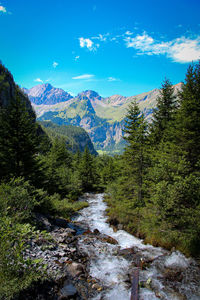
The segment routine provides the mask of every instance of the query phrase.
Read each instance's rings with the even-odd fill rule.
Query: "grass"
[[[69,220],[72,215],[76,212],[86,207],[88,207],[88,203],[83,201],[71,201],[68,199],[60,199],[57,194],[56,194],[50,198],[50,202],[49,205],[50,205],[49,209],[51,214],[56,215],[65,218]]]

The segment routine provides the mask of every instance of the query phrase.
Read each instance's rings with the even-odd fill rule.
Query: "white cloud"
[[[107,80],[111,82],[114,81],[118,81],[120,80],[114,77],[108,77]]]
[[[93,41],[91,39],[87,38],[85,38],[81,37],[80,39],[79,37],[80,47],[83,48],[85,47],[90,51],[96,50],[96,46],[95,46]]]
[[[99,43],[107,41],[112,42],[118,43],[124,41],[127,48],[134,48],[137,55],[163,55],[169,58],[173,61],[179,63],[188,63],[194,61],[200,60],[200,35],[195,37],[190,34],[192,33],[187,33],[188,36],[182,36],[178,38],[171,40],[166,41],[165,37],[161,37],[157,40],[152,37],[153,33],[150,35],[145,31],[141,34],[134,35],[134,33],[128,30],[122,34],[118,35],[111,35],[110,33],[102,34],[88,38],[79,37],[80,47],[82,48],[86,47],[89,51],[93,51],[100,47]],[[177,26],[181,29],[181,23]],[[94,42],[98,40],[98,43]]]
[[[150,36],[146,32],[141,35],[137,35],[136,37],[128,37],[124,39],[126,43],[126,48],[133,48],[138,50],[138,55],[165,55],[170,58],[175,62],[182,63],[186,63],[199,60],[200,58],[200,36],[193,38],[180,37],[171,41],[166,42],[162,42],[156,41]]]
[[[82,74],[84,75],[75,76],[77,77],[72,77],[72,79],[77,80],[81,80],[84,79],[82,80],[89,79],[90,79],[94,77],[94,75],[92,74]]]
[[[128,31],[125,32],[125,35],[133,35],[133,33],[132,32],[128,30]]]
[[[75,56],[74,60],[77,61],[79,60],[80,56],[76,55],[78,56]]]
[[[55,68],[59,65],[58,64],[57,62],[53,62],[52,66],[54,67],[52,68]]]
[[[101,34],[100,34],[97,36],[96,36],[89,38],[82,38],[84,37],[79,38],[80,46],[82,48],[86,47],[89,51],[96,51],[100,46],[100,44],[98,43],[94,43],[93,39],[94,40],[97,40],[101,42],[105,42],[107,40],[107,36],[109,35],[108,33],[103,35]]]
[[[0,12],[5,13],[7,12],[6,8],[4,6],[0,6]]]
[[[107,36],[109,36],[109,33],[105,34],[100,34],[97,36],[92,37],[91,39],[95,40],[96,39],[102,42],[107,40]]]
[[[39,79],[41,78],[36,78],[34,81],[36,82],[43,83],[43,80]]]
[[[142,35],[137,35],[137,36],[133,38],[129,37],[125,38],[127,48],[131,48],[130,47],[143,51],[142,52],[148,51],[152,46],[154,42],[153,38],[149,36],[147,36],[149,35],[145,33]]]
[[[171,43],[169,50],[167,54],[170,57],[176,62],[183,63],[187,63],[192,61],[196,61],[200,59],[200,37],[197,38],[192,40],[193,39],[188,39],[184,37],[182,37],[177,39],[172,42]]]

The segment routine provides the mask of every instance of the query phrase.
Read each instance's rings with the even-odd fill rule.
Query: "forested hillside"
[[[200,243],[200,122],[200,63],[189,67],[181,90],[178,95],[178,101],[175,101],[174,89],[169,80],[165,80],[160,91],[160,95],[157,99],[157,108],[153,113],[153,120],[151,124],[147,123],[137,104],[133,102],[129,107],[126,118],[126,123],[124,131],[127,144],[124,154],[118,158],[118,165],[119,177],[107,189],[107,200],[110,206],[109,213],[111,222],[124,224],[125,228],[136,235],[144,238],[148,242],[154,245],[161,245],[169,249],[175,247],[189,255],[199,255]]]
[[[57,125],[49,121],[41,121],[37,123],[39,123],[50,138],[53,140],[57,138],[64,140],[68,149],[74,153],[78,151],[83,152],[84,152],[86,146],[89,150],[91,154],[97,155],[97,152],[96,152],[89,136],[85,130],[83,128],[70,125]]]
[[[124,147],[123,134],[124,120],[128,106],[134,99],[138,104],[140,109],[144,114],[146,120],[151,120],[153,110],[156,106],[156,99],[159,94],[159,90],[155,89],[151,91],[137,95],[129,97],[119,95],[115,95],[105,98],[101,97],[96,91],[87,90],[80,93],[75,97],[69,98],[65,91],[60,89],[56,89],[49,85],[45,84],[40,84],[29,90],[25,89],[24,90],[29,96],[37,115],[38,120],[49,121],[59,125],[73,125],[82,127],[87,131],[96,149],[99,153],[116,154],[122,153]],[[175,94],[181,89],[181,83],[174,86]]]
[[[60,127],[45,124],[46,134],[36,122],[34,113],[31,107],[29,99],[25,96],[14,82],[11,74],[4,66],[0,64],[0,181],[0,299],[16,299],[21,291],[31,286],[35,282],[50,279],[41,260],[24,256],[32,240],[37,241],[41,239],[48,244],[50,237],[41,230],[38,220],[38,214],[49,214],[51,218],[64,217],[67,221],[79,209],[88,205],[84,202],[76,202],[78,196],[87,191],[101,191],[112,177],[112,158],[102,159],[91,154],[87,146],[88,145],[91,151],[96,154],[89,138],[83,129]],[[74,139],[78,151],[74,153],[67,149],[66,140]],[[86,146],[82,154],[78,149],[79,144],[83,143],[81,150]],[[79,140],[80,132],[83,137]]]
[[[124,134],[125,150],[123,154],[112,157],[103,155],[98,157],[94,152],[87,135],[81,128],[60,126],[47,122],[36,123],[35,116],[28,99],[15,84],[10,73],[4,66],[0,65],[0,213],[0,299],[20,299],[20,292],[26,290],[35,284],[49,279],[49,273],[45,271],[45,264],[40,260],[28,257],[24,255],[33,240],[37,243],[45,243],[49,246],[50,236],[39,227],[38,216],[48,216],[52,219],[61,218],[69,221],[75,212],[88,205],[85,201],[77,201],[79,196],[86,192],[93,192],[106,191],[106,200],[109,206],[108,212],[110,224],[123,226],[127,230],[135,235],[156,246],[160,245],[168,249],[175,247],[187,255],[199,257],[200,241],[200,125],[200,63],[189,67],[182,88],[178,94],[178,98],[170,81],[166,79],[163,83],[157,101],[157,109],[154,109],[152,123],[147,123],[136,102],[132,102],[129,107],[125,119]],[[83,134],[82,142],[78,137]]]

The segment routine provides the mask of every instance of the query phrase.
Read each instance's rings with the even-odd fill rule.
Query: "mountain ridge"
[[[48,140],[49,144],[52,137],[56,137],[64,139],[69,150],[75,152],[79,149],[82,153],[87,145],[91,154],[97,155],[90,138],[87,132],[82,128],[78,128],[74,126],[57,126],[54,124],[42,122],[37,122],[36,126],[37,128],[37,135],[40,141],[41,145]],[[31,122],[36,122],[36,115],[34,109],[34,105],[30,100],[26,93],[27,89],[21,89],[14,81],[12,74],[0,63],[0,109],[2,108],[4,109],[14,104],[18,98],[21,102],[25,104],[27,111],[31,118]],[[42,90],[52,90],[52,86],[47,84],[42,87]],[[53,87],[54,91],[57,90]],[[41,92],[41,87],[39,91]],[[38,93],[35,94],[38,96]]]
[[[156,100],[159,95],[159,89],[153,89],[153,90],[133,96],[127,97],[120,95],[114,95],[104,98],[100,96],[97,92],[90,90],[83,91],[74,97],[58,99],[57,103],[49,104],[53,102],[50,98],[42,104],[38,105],[34,99],[30,98],[37,115],[38,120],[43,121],[50,121],[59,125],[69,125],[80,126],[86,130],[95,146],[95,150],[100,150],[112,152],[118,152],[122,150],[124,143],[122,138],[124,134],[123,131],[124,121],[128,107],[133,100],[136,100],[140,109],[144,114],[145,118],[149,121],[151,120],[153,110],[156,106]],[[175,93],[181,88],[181,83],[174,85]],[[44,97],[42,96],[38,103],[42,103]]]
[[[47,83],[45,84],[40,84],[35,86],[30,89],[28,89],[24,88],[23,90],[28,96],[32,103],[39,105],[41,104],[46,105],[55,104],[69,100],[72,98],[73,98],[70,94],[66,92],[62,89],[53,87],[51,84]]]

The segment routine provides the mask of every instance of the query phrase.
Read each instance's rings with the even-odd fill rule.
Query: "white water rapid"
[[[196,263],[193,259],[188,259],[178,251],[172,253],[163,249],[143,244],[142,240],[137,238],[123,230],[114,231],[107,222],[106,211],[107,206],[103,199],[103,194],[94,195],[90,193],[87,198],[89,206],[81,211],[75,221],[88,225],[91,231],[98,229],[100,233],[108,236],[116,240],[119,244],[113,244],[98,238],[89,239],[86,234],[81,237],[79,243],[79,248],[90,257],[90,273],[91,277],[96,278],[104,289],[94,298],[91,300],[126,300],[130,299],[131,292],[130,279],[130,275],[136,264],[134,261],[137,256],[147,262],[146,269],[140,270],[139,280],[144,283],[140,286],[139,295],[139,300],[146,300],[162,299],[167,300],[196,300],[200,299],[200,274],[199,269]],[[132,248],[132,254],[128,257],[124,255],[122,250],[127,248]]]

